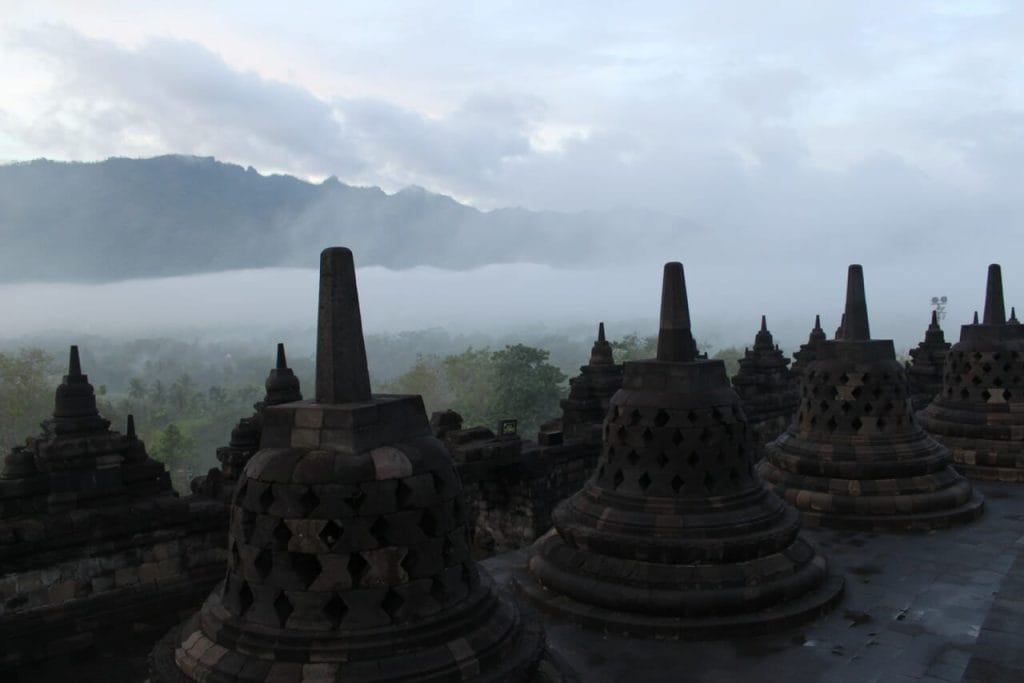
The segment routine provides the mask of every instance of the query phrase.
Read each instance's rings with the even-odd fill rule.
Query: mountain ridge
[[[65,162],[46,159],[0,164],[0,282],[39,281],[102,282],[263,267],[314,267],[321,247],[339,243],[352,247],[361,266],[378,265],[397,270],[422,265],[465,270],[491,263],[532,262],[561,267],[620,262],[643,255],[642,244],[620,238],[638,216],[644,221],[645,241],[692,231],[692,226],[678,218],[647,213],[619,212],[560,213],[512,207],[483,211],[414,185],[389,195],[378,187],[351,186],[331,176],[316,184],[285,174],[262,175],[255,169],[206,157],[167,155],[142,159],[115,157],[95,162]]]

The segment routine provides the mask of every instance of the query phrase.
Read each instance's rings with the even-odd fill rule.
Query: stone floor
[[[978,488],[986,496],[987,512],[977,523],[956,529],[911,536],[806,530],[807,537],[821,546],[832,563],[833,570],[847,577],[846,594],[834,612],[798,630],[763,637],[698,643],[628,639],[580,629],[545,615],[549,644],[589,683],[609,681],[806,682],[888,682],[1024,681],[1024,485],[979,483]],[[511,567],[524,562],[523,550],[489,559],[483,563],[501,584],[507,586]]]
[[[700,643],[625,639],[584,630],[545,616],[549,642],[587,683],[609,681],[775,682],[831,682],[854,683],[925,681],[929,683],[1024,681],[1024,489],[1023,485],[978,483],[987,500],[987,512],[976,524],[921,536],[906,536],[806,530],[807,537],[823,546],[835,570],[847,578],[846,594],[836,611],[802,629],[763,637]],[[67,681],[138,682],[144,678],[146,653],[160,633],[135,626],[129,633],[101,640],[91,653],[0,677],[4,681]],[[506,586],[511,568],[525,559],[524,550],[487,559],[483,564]]]

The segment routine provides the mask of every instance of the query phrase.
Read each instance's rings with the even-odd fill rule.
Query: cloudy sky
[[[930,265],[936,285],[954,275],[980,290],[986,263],[1024,252],[1024,66],[1019,46],[1024,30],[1024,4],[1015,0],[822,2],[818,0],[649,2],[546,1],[472,2],[136,2],[4,0],[0,42],[0,162],[37,158],[95,160],[114,155],[198,154],[316,180],[333,174],[350,183],[395,190],[414,183],[485,209],[502,206],[565,210],[641,209],[670,213],[716,229],[730,255],[793,254],[789,268],[826,253],[841,290],[845,264],[859,260],[897,270],[900,262],[917,274]],[[1024,276],[1007,267],[1008,293],[1023,292]]]

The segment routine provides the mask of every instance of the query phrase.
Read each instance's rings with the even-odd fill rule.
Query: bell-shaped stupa
[[[562,427],[566,439],[578,438],[599,443],[601,426],[612,396],[622,385],[622,364],[615,364],[611,344],[606,340],[604,323],[600,322],[598,330],[598,336],[592,347],[589,363],[580,367],[580,374],[569,380],[570,387],[568,397],[560,402],[563,410]]]
[[[816,315],[814,326],[809,334],[808,341],[804,344],[793,354],[794,360],[790,369],[798,378],[804,367],[817,358],[817,348],[821,342],[826,341],[827,337],[820,323],[820,315]]]
[[[951,344],[945,340],[944,333],[939,324],[936,311],[932,311],[930,323],[926,331],[924,340],[908,352],[911,358],[907,371],[912,403],[915,411],[925,407],[942,389],[944,363]]]
[[[788,426],[799,402],[798,388],[795,374],[787,367],[790,361],[777,346],[767,326],[766,317],[762,314],[760,330],[756,334],[753,348],[747,348],[739,361],[739,372],[731,378],[732,384],[741,401],[750,427],[753,431],[758,448],[779,435]]]
[[[950,449],[954,465],[962,472],[974,478],[1024,482],[1024,326],[1006,319],[1000,265],[989,265],[984,317],[979,324],[976,314],[973,324],[961,326],[960,341],[947,353],[941,393],[918,416],[921,426]]]
[[[552,516],[554,528],[532,546],[527,567],[516,573],[518,590],[543,608],[594,628],[645,636],[708,638],[767,631],[814,617],[830,607],[842,592],[842,579],[829,575],[827,561],[799,536],[799,514],[763,486],[754,468],[754,449],[739,398],[729,385],[723,361],[699,358],[692,334],[682,264],[665,265],[657,359],[624,363],[623,388],[614,395],[604,425],[604,441],[597,470],[581,491],[559,505]]]
[[[154,681],[447,681],[452,680],[533,681],[545,651],[542,627],[499,594],[470,557],[462,486],[445,446],[432,435],[420,396],[371,395],[352,255],[346,248],[325,249],[321,261],[315,400],[266,406],[259,451],[244,467],[233,502],[228,540],[229,560],[226,577],[197,614],[159,643],[151,658]]]
[[[766,457],[759,467],[760,473],[775,491],[800,509],[807,524],[866,530],[915,531],[944,527],[976,518],[982,512],[982,502],[969,483],[950,466],[949,450],[927,435],[914,420],[904,367],[896,360],[892,340],[872,340],[870,336],[862,267],[854,264],[849,269],[842,339],[820,343],[816,360],[808,364],[801,377],[801,401],[796,418],[784,434],[766,446]]]

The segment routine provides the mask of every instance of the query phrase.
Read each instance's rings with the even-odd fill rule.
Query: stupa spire
[[[697,349],[692,333],[683,265],[678,262],[671,262],[664,265],[659,333],[657,345],[657,361],[690,362],[697,358]]]
[[[990,264],[988,268],[988,275],[983,320],[983,324],[990,325],[997,325],[1006,324],[1006,317],[1000,264]]]
[[[1007,321],[1008,324],[1020,324],[1020,321],[1016,318],[1015,307],[1011,307],[1011,313],[1009,318]]]
[[[70,345],[69,363],[69,367],[67,375],[68,379],[79,379],[82,377],[82,373],[78,345]]]
[[[849,265],[845,312],[843,318],[841,339],[847,341],[863,341],[870,340],[870,334],[863,273],[863,267],[858,264]]]
[[[979,318],[978,311],[974,311],[972,324],[977,325],[979,324]]]
[[[606,341],[604,323],[600,321],[599,325],[597,338],[592,347],[589,365],[610,365],[614,363],[612,349],[610,343]]]
[[[343,247],[333,247],[324,250],[321,254],[319,302],[317,339],[315,401],[324,404],[339,404],[370,401],[371,393],[352,251]]]
[[[277,346],[276,369],[280,370],[288,367],[287,364],[284,343],[278,343]]]
[[[934,309],[931,313],[931,319],[929,329],[933,330],[939,328],[937,313]]]
[[[603,321],[599,323],[598,336],[598,342],[606,342],[604,322]]]

